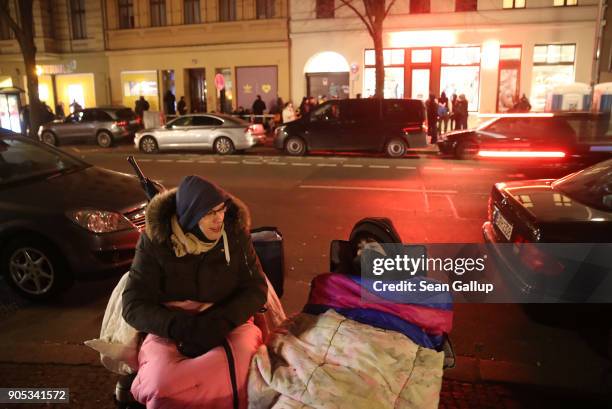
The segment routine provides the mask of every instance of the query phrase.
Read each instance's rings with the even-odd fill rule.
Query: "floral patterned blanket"
[[[331,310],[319,315],[298,314],[280,326],[266,344],[259,348],[251,363],[248,388],[249,408],[295,409],[300,408],[326,409],[339,408],[367,409],[386,408],[406,408],[433,409],[438,407],[443,371],[444,353],[418,346],[401,333],[377,328],[351,320]]]

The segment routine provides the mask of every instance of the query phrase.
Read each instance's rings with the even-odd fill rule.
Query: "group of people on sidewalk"
[[[427,132],[431,139],[431,144],[436,144],[438,135],[449,131],[449,121],[450,123],[450,130],[456,130],[467,129],[468,115],[468,102],[464,94],[453,94],[450,102],[444,90],[437,99],[433,93],[430,94],[428,99],[425,104],[426,108],[427,126]]]

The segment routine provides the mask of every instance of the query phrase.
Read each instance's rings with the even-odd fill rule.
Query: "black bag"
[[[251,230],[251,236],[255,250],[263,269],[279,298],[282,297],[284,290],[284,274],[285,270],[284,259],[284,248],[282,235],[278,229],[274,227],[269,227],[265,226]]]

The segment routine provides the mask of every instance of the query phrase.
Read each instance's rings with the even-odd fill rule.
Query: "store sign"
[[[46,65],[37,65],[37,75],[54,74],[68,74],[76,72],[77,65],[76,60],[72,60],[66,64]]]
[[[278,92],[277,84],[278,82],[278,70],[276,66],[265,66],[261,67],[236,67],[237,98],[237,106],[241,106],[247,109],[251,109],[252,105],[255,100],[257,95],[261,95],[268,109],[275,105]]]

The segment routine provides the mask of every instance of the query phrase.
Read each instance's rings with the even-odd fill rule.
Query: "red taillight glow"
[[[517,234],[514,240],[514,244],[519,254],[520,259],[523,265],[524,265],[532,271],[543,275],[544,276],[556,276],[563,272],[565,268],[562,263],[557,260],[554,256],[550,255],[541,249],[536,243],[532,243],[519,234]]]
[[[499,158],[563,158],[566,156],[565,152],[557,151],[499,151],[495,150],[495,151],[482,150],[478,152],[478,156],[482,157]]]
[[[127,127],[128,125],[128,121],[118,121],[114,124],[118,127]]]

